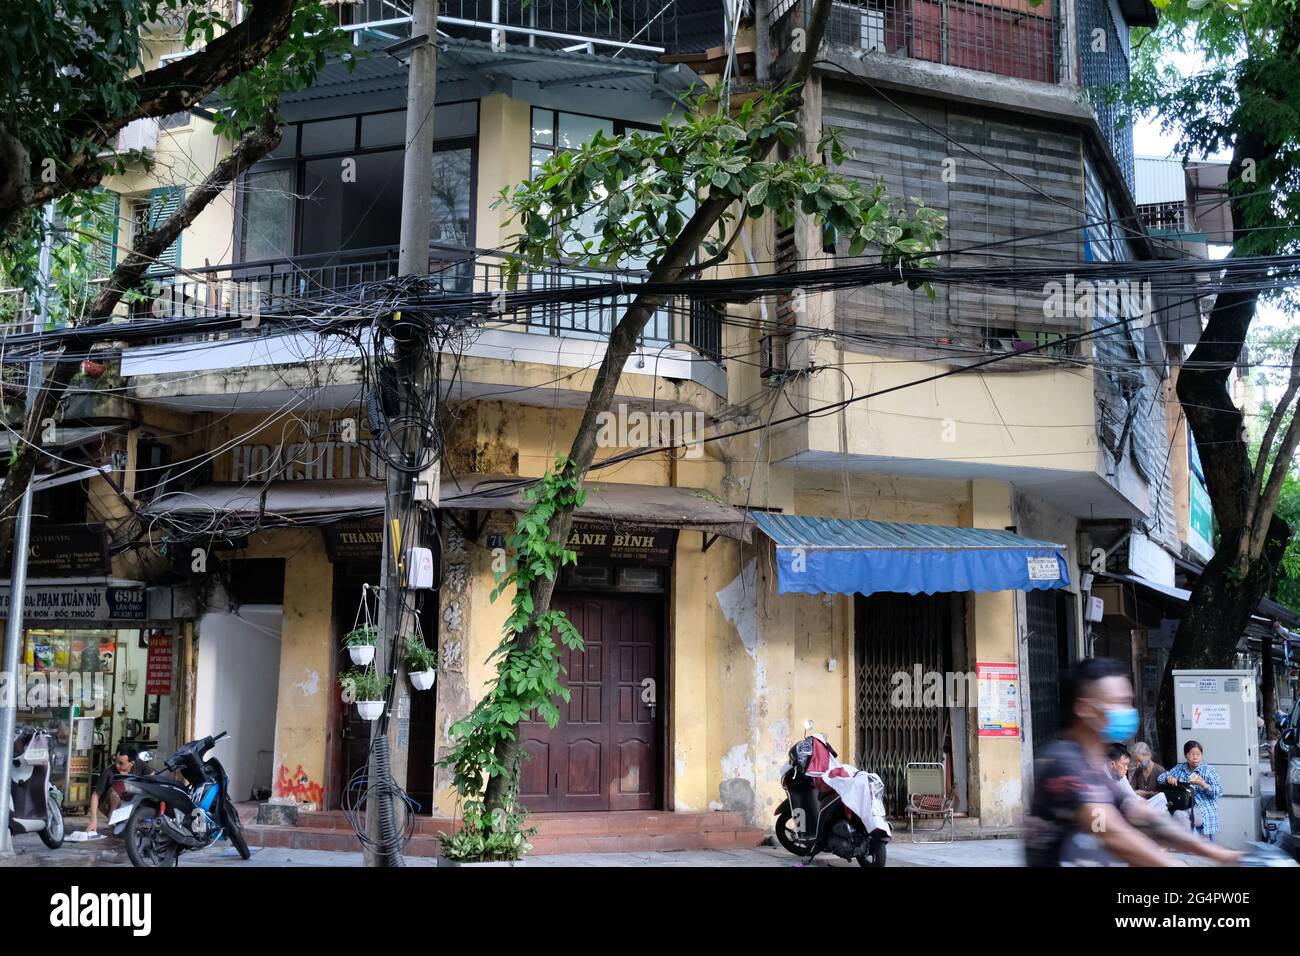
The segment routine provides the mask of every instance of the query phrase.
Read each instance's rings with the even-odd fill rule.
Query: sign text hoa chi
[[[605,448],[681,448],[686,459],[699,459],[704,453],[705,415],[701,412],[661,411],[648,412],[631,409],[621,403],[612,411],[600,412],[597,416],[597,447]]]

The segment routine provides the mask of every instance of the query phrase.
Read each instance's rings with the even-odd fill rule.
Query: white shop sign
[[[24,595],[24,622],[84,622],[147,621],[147,592],[145,586],[127,586],[96,584],[51,585],[29,584]],[[10,605],[10,589],[6,587],[0,590],[0,617],[7,619]]]

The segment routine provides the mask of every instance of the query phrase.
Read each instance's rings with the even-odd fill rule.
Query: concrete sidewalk
[[[526,859],[526,867],[578,867],[587,868],[624,867],[806,867],[805,862],[776,847],[760,847],[751,849],[733,849],[531,856]],[[903,836],[889,845],[887,865],[914,867],[995,867],[1020,866],[1023,861],[1023,843],[1017,839],[962,840],[949,844],[911,844]],[[340,852],[254,847],[252,858],[243,862],[233,848],[223,845],[183,855],[179,866],[230,867],[361,867],[363,854]],[[90,843],[67,843],[58,850],[49,850],[32,834],[14,839],[20,855],[4,864],[10,866],[72,867],[121,867],[130,865],[119,840],[108,838]],[[813,863],[813,867],[840,866],[857,868],[857,864],[824,854]],[[436,866],[436,859],[411,857],[405,862],[412,867]]]

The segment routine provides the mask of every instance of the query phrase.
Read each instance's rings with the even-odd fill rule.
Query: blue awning
[[[779,593],[859,593],[867,595],[879,592],[920,593],[1048,589],[1069,586],[1069,576],[1065,545],[1025,538],[1002,530],[851,520],[760,512],[751,513],[757,527],[776,543]]]

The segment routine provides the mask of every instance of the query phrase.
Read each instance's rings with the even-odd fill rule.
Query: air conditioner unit
[[[159,121],[155,118],[143,118],[129,123],[118,134],[116,148],[118,152],[141,151],[152,151],[157,148],[159,137]]]

